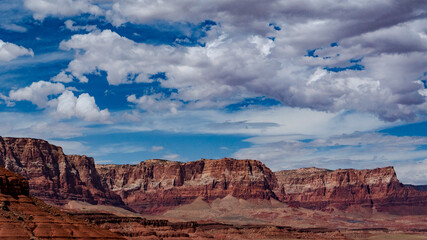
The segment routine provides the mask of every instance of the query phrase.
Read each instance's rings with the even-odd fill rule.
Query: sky
[[[349,168],[359,169],[394,166],[400,181],[410,184],[427,184],[427,4],[424,0],[402,1],[395,0],[345,1],[278,0],[266,1],[244,0],[237,1],[103,0],[2,0],[0,4],[0,136],[41,138],[63,147],[65,154],[82,154],[94,157],[97,163],[130,164],[153,158],[183,161],[229,157],[260,160],[274,171],[314,166],[328,169]]]

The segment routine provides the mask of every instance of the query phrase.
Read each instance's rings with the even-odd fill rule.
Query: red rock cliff
[[[419,191],[412,187],[402,185],[398,180],[392,167],[369,170],[358,170],[350,169],[333,171],[324,169],[308,168],[286,171],[273,172],[258,160],[238,160],[227,158],[219,160],[202,160],[184,163],[162,160],[148,160],[136,165],[95,165],[92,158],[77,155],[65,156],[60,147],[54,146],[43,140],[23,138],[0,138],[0,165],[20,174],[29,180],[30,193],[52,203],[62,204],[70,200],[78,200],[96,204],[111,204],[117,206],[128,206],[139,212],[160,212],[182,204],[187,204],[199,197],[208,201],[229,195],[245,199],[275,199],[298,206],[320,209],[335,207],[343,209],[353,205],[373,207],[381,211],[390,211],[398,213],[406,213],[427,214],[427,192]]]
[[[399,207],[404,211],[410,211],[409,207],[414,210],[423,212],[427,210],[427,193],[405,186],[399,182],[393,167],[387,167],[368,170],[340,169],[333,171],[325,169],[311,168],[305,168],[294,170],[274,172],[278,182],[278,186],[275,190],[276,195],[280,201],[285,202],[304,207],[320,209],[332,206],[343,209],[353,205],[362,205],[376,208],[379,210],[384,210],[397,211],[395,207]]]
[[[231,195],[238,198],[248,199],[252,198],[263,199],[276,198],[272,190],[276,185],[276,179],[272,171],[259,161],[253,160],[238,160],[225,158],[220,160],[202,160],[184,163],[161,160],[148,160],[136,165],[97,165],[97,170],[111,190],[119,194],[127,205],[140,212],[151,212],[162,211],[174,206],[189,203],[200,196],[207,201]]]
[[[29,196],[29,185],[27,180],[17,174],[10,171],[2,167],[0,167],[0,194],[6,195],[10,195],[15,197],[21,195]]]
[[[83,221],[73,218],[57,209],[44,203],[36,198],[29,196],[29,185],[27,180],[17,174],[10,171],[0,166],[0,238],[3,239],[125,239],[118,235],[109,231]]]
[[[63,153],[62,148],[50,144],[46,141],[37,139],[21,138],[4,138],[0,137],[0,165],[23,176],[29,180],[30,192],[31,194],[51,203],[62,204],[69,200],[78,200],[93,203],[110,203],[115,205],[119,205],[123,204],[120,197],[109,191],[102,184],[99,176],[96,170],[93,158],[75,155],[67,156]]]

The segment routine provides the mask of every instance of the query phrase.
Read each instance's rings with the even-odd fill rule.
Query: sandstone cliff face
[[[204,200],[209,201],[229,195],[243,199],[268,199],[272,198],[291,205],[314,209],[327,209],[333,207],[344,209],[354,205],[375,208],[380,211],[387,211],[399,214],[427,214],[427,193],[405,186],[398,181],[395,171],[392,167],[380,168],[369,170],[340,169],[333,171],[325,169],[308,168],[286,171],[281,171],[274,173],[259,161],[251,160],[238,160],[226,158],[219,160],[202,160],[184,163],[161,160],[149,160],[136,165],[97,165],[97,169],[103,180],[110,189],[121,196],[126,205],[139,212],[148,213],[161,212],[182,204],[188,204],[200,196]]]
[[[24,138],[4,138],[0,137],[0,165],[23,176],[29,180],[30,193],[49,202],[57,204],[62,204],[69,200],[79,200],[94,203],[109,203],[117,205],[122,204],[120,197],[109,191],[102,184],[99,176],[95,168],[94,159],[84,156],[77,156],[75,155],[67,156],[63,153],[62,148],[52,145],[43,140]]]
[[[200,196],[207,201],[231,195],[238,198],[247,199],[253,198],[260,199],[265,199],[276,198],[272,190],[276,185],[276,179],[272,171],[259,161],[251,160],[238,160],[225,158],[220,160],[202,160],[184,163],[161,160],[149,160],[136,165],[97,165],[97,169],[103,180],[110,188],[113,191],[119,194],[127,205],[138,212],[157,212],[162,211],[177,205],[189,203]]]
[[[202,160],[184,163],[162,160],[148,160],[136,165],[95,165],[92,158],[75,155],[65,156],[60,147],[54,146],[43,140],[23,138],[0,138],[0,165],[5,167],[29,179],[30,193],[51,203],[64,204],[70,200],[75,200],[98,204],[109,204],[122,207],[127,206],[141,213],[158,213],[183,204],[187,204],[198,198],[209,202],[229,195],[241,199],[275,199],[292,205],[315,209],[327,209],[331,207],[342,209],[355,205],[371,207],[381,211],[388,211],[400,214],[427,214],[427,192],[418,190],[414,187],[401,185],[392,167],[369,170],[357,170],[351,169],[330,171],[325,169],[309,168],[286,171],[273,172],[258,160],[238,160],[227,158],[219,160]],[[12,193],[14,189],[0,189]],[[0,181],[17,181],[9,179],[0,179]]]
[[[0,167],[0,194],[6,195],[10,195],[15,197],[21,195],[29,196],[29,185],[27,180],[17,174],[10,171],[2,167]]]
[[[374,207],[379,210],[391,210],[395,206],[405,206],[424,212],[427,208],[427,193],[419,191],[405,186],[399,182],[393,167],[386,167],[369,170],[339,169],[334,171],[324,169],[312,168],[307,168],[285,171],[280,171],[275,173],[278,182],[278,186],[275,190],[276,195],[280,201],[308,208],[322,209],[331,206],[343,209],[353,205],[362,205],[370,207]],[[407,207],[405,211],[411,211]]]
[[[0,235],[2,239],[125,239],[118,235],[106,230],[79,220],[75,219],[53,207],[47,205],[38,199],[29,196],[29,185],[27,180],[20,176],[0,166]]]

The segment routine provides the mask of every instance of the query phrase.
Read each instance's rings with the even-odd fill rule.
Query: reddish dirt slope
[[[0,238],[3,239],[124,239],[118,235],[82,221],[75,219],[53,207],[52,207],[33,197],[29,196],[28,182],[23,178],[18,175],[0,166]]]

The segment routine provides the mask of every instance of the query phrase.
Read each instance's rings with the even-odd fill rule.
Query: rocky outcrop
[[[239,160],[228,158],[217,160],[203,159],[186,163],[163,160],[148,160],[135,165],[95,165],[93,158],[76,155],[65,155],[60,147],[54,146],[43,140],[24,138],[0,138],[0,166],[3,166],[29,179],[29,193],[51,203],[62,205],[71,200],[83,201],[93,204],[107,204],[123,207],[129,207],[141,213],[159,213],[181,205],[191,203],[197,198],[208,202],[229,196],[239,199],[274,199],[295,206],[322,210],[333,208],[345,209],[354,205],[370,207],[382,211],[387,211],[399,214],[427,214],[427,191],[418,191],[416,187],[403,185],[398,180],[393,168],[391,167],[368,170],[340,169],[333,171],[325,169],[311,168],[273,172],[258,160]],[[2,191],[18,192],[23,189],[2,189]],[[18,181],[11,178],[0,181]]]
[[[340,217],[333,219],[327,213],[317,212],[305,209],[274,208],[270,211],[296,211],[300,214],[289,213],[298,220],[298,227],[267,224],[240,225],[221,223],[211,221],[187,222],[171,222],[167,220],[146,219],[141,217],[117,216],[112,214],[88,212],[83,213],[73,212],[71,215],[47,204],[36,198],[29,196],[28,181],[18,175],[0,167],[0,238],[5,239],[119,239],[261,239],[360,239],[373,238],[377,239],[394,238],[423,238],[425,234],[425,225],[423,217],[413,219],[407,231],[409,219],[401,218],[396,225],[404,226],[402,230],[396,229],[381,228],[371,220],[364,224],[375,227],[348,229],[335,229],[334,227]],[[301,212],[314,221],[319,222],[319,217],[322,217],[320,221],[329,221],[331,227],[314,227],[310,223],[309,228],[300,227]],[[289,219],[285,219],[285,223],[290,223]],[[385,220],[387,223],[395,221]],[[243,200],[236,199],[238,203]],[[361,223],[365,221],[355,221]]]
[[[418,191],[413,188],[405,186],[399,182],[393,167],[386,167],[369,170],[341,169],[333,171],[325,169],[311,168],[304,168],[295,170],[281,171],[275,173],[278,183],[275,193],[279,200],[297,206],[316,209],[322,209],[330,207],[336,207],[340,209],[345,209],[353,205],[360,205],[370,207],[375,207],[377,210],[390,211],[398,213],[401,208],[401,213],[413,211],[413,213],[423,214],[427,214],[427,193]]]
[[[65,203],[69,200],[78,200],[92,203],[105,204],[124,205],[120,197],[110,191],[102,185],[100,178],[96,170],[93,158],[75,155],[67,156],[63,153],[62,148],[50,144],[46,141],[37,139],[23,138],[4,138],[0,137],[0,165],[12,171],[21,175],[29,180],[30,193],[48,202],[61,205]]]
[[[404,185],[407,186],[416,190],[421,191],[427,191],[427,185]]]
[[[182,204],[187,204],[199,197],[208,202],[218,198],[223,198],[228,195],[242,199],[275,199],[293,206],[324,210],[333,208],[344,209],[356,205],[399,214],[427,214],[427,193],[405,186],[399,182],[393,167],[380,168],[369,170],[339,169],[334,171],[325,169],[311,168],[305,168],[273,173],[259,161],[251,160],[238,160],[226,158],[219,160],[202,160],[184,163],[161,160],[149,160],[136,165],[97,165],[97,170],[110,190],[119,194],[127,205],[138,212],[147,213],[161,212]]]
[[[238,160],[227,158],[219,160],[202,160],[184,163],[162,160],[148,160],[136,165],[97,165],[97,169],[103,180],[107,184],[111,190],[120,195],[125,203],[133,209],[139,212],[146,212],[151,213],[163,211],[169,208],[183,204],[189,203],[199,197],[206,201],[210,201],[217,198],[222,198],[228,195],[244,199],[266,199],[275,198],[275,194],[272,190],[276,187],[276,179],[272,171],[259,161],[253,160]]]
[[[72,217],[49,205],[36,198],[29,196],[29,185],[27,180],[20,176],[0,166],[0,238],[3,239],[125,239],[120,236],[109,231]]]
[[[7,195],[15,196],[23,195],[28,196],[29,194],[29,185],[27,180],[17,174],[10,171],[2,167],[0,167],[0,194]]]
[[[172,222],[165,220],[150,220],[138,217],[120,217],[110,214],[84,213],[76,213],[74,216],[119,234],[129,239],[151,239],[155,240],[168,239],[233,239],[237,240],[260,239],[329,239],[348,239],[338,229],[322,228],[296,228],[284,226],[264,225],[237,225],[212,222]]]

